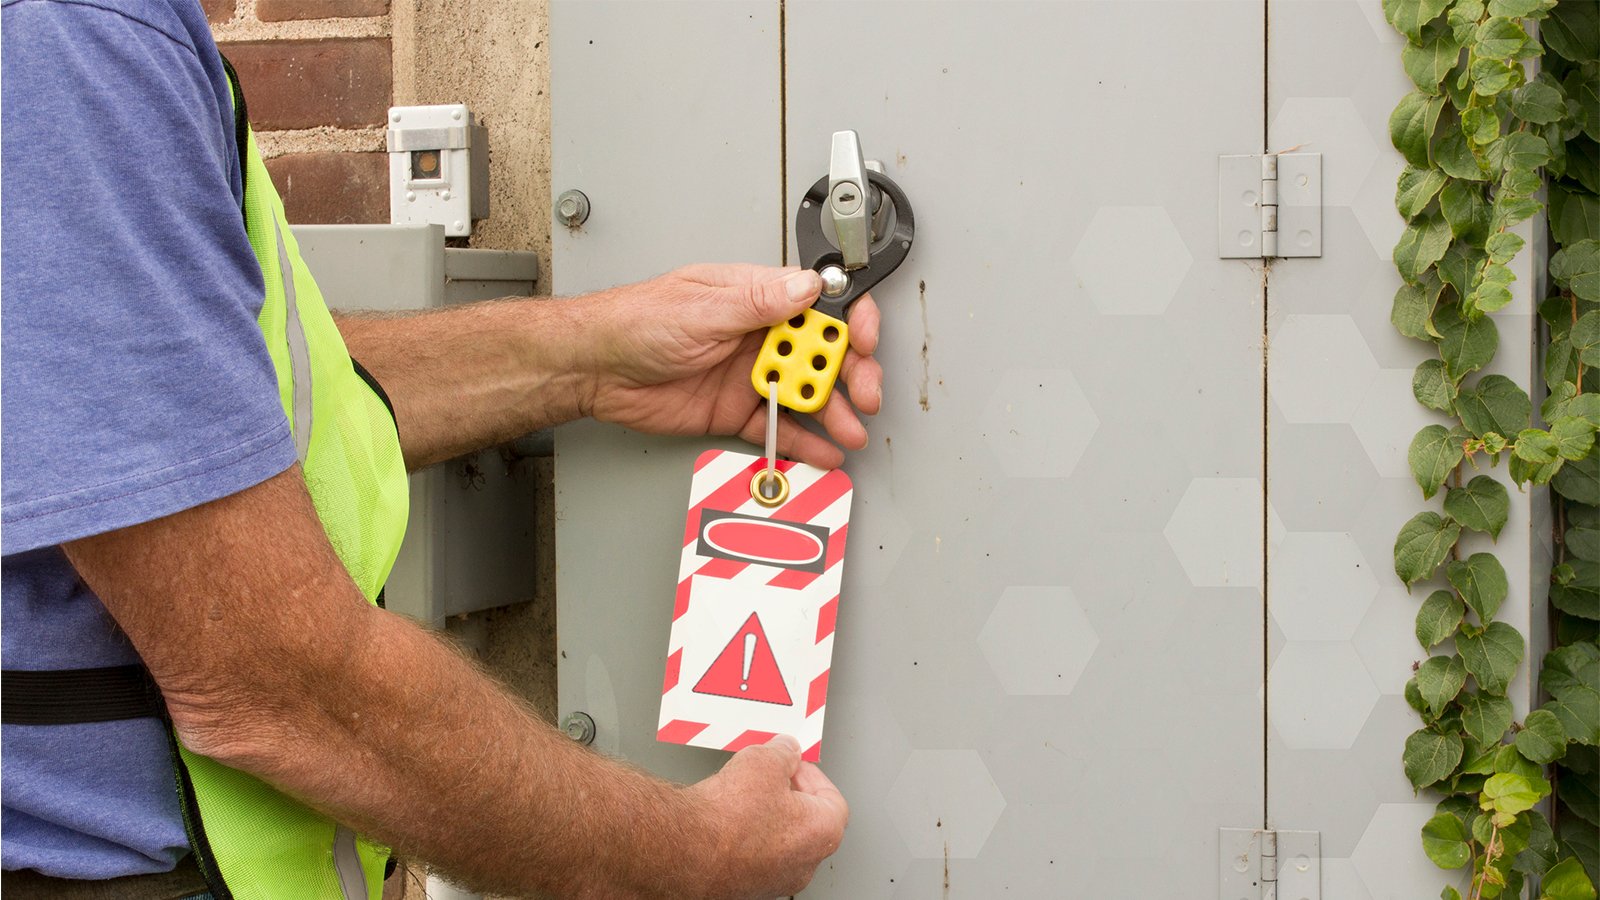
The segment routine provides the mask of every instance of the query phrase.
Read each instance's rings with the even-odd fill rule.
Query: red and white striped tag
[[[665,672],[658,735],[659,741],[734,751],[781,733],[799,738],[806,761],[819,760],[852,489],[846,473],[785,461],[776,463],[791,483],[788,500],[772,509],[751,499],[750,480],[766,465],[763,457],[712,449],[698,457],[692,482]]]

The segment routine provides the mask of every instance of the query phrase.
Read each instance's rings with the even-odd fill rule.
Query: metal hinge
[[[1219,832],[1219,899],[1224,900],[1321,900],[1320,861],[1320,833],[1312,831],[1271,831],[1259,829],[1221,828]]]
[[[1321,257],[1322,247],[1321,207],[1322,203],[1321,153],[1288,153],[1250,156],[1219,156],[1218,180],[1219,220],[1218,246],[1220,258],[1264,258]]]

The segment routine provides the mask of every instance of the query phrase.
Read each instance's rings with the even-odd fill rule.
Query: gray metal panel
[[[1389,322],[1391,299],[1400,282],[1389,255],[1404,226],[1393,206],[1394,184],[1404,164],[1387,139],[1388,112],[1411,87],[1400,65],[1401,39],[1383,20],[1379,4],[1362,0],[1325,0],[1272,4],[1269,143],[1275,150],[1296,146],[1324,155],[1324,257],[1274,263],[1269,288],[1270,329],[1269,498],[1279,529],[1269,549],[1270,668],[1269,679],[1269,826],[1321,831],[1326,895],[1342,898],[1431,898],[1455,875],[1435,868],[1420,849],[1419,827],[1431,814],[1434,798],[1415,798],[1399,764],[1404,738],[1421,725],[1401,696],[1413,662],[1427,658],[1412,636],[1415,610],[1434,585],[1419,585],[1409,595],[1392,571],[1392,544],[1401,525],[1415,513],[1439,504],[1424,502],[1407,469],[1406,449],[1418,428],[1442,419],[1415,402],[1410,387],[1414,366],[1435,353],[1430,346],[1399,336]],[[1531,601],[1543,602],[1544,545],[1531,540],[1529,495],[1512,488],[1512,519],[1493,548],[1507,569],[1514,590],[1499,616],[1527,632]],[[1528,386],[1534,364],[1529,284],[1536,270],[1532,253],[1516,260],[1515,303],[1496,316],[1502,337],[1494,370]],[[1519,713],[1526,711],[1530,689],[1525,673],[1510,688]],[[1464,553],[1490,548],[1476,534],[1463,541]],[[1505,466],[1485,472],[1503,479]]]
[[[1250,3],[851,4],[849,22],[870,49],[839,66],[839,5],[787,3],[788,192],[792,201],[826,169],[829,133],[851,127],[915,202],[919,231],[910,259],[875,296],[884,310],[885,402],[869,449],[847,463],[859,490],[838,624],[823,765],[854,804],[850,835],[806,896],[886,896],[925,897],[1195,897],[1211,892],[1219,826],[1260,824],[1262,809],[1261,401],[1260,264],[1216,259],[1216,157],[1260,149],[1262,5]],[[1150,58],[1183,58],[1182,78]]]
[[[789,2],[786,187],[792,204],[825,168],[830,133],[851,127],[912,196],[921,226],[911,258],[882,291],[886,396],[870,448],[847,463],[857,488],[822,763],[853,803],[849,836],[807,896],[1190,897],[1215,878],[1217,828],[1262,820],[1261,278],[1259,265],[1216,260],[1215,158],[1260,149],[1262,7],[1259,3],[851,4],[851,64],[839,65],[839,5]],[[779,232],[776,5],[555,3],[552,9],[555,189],[582,188],[595,206],[582,230],[556,234],[557,293],[597,288],[699,258],[774,259]],[[586,423],[559,434],[558,535],[562,711],[586,709],[598,722],[596,746],[680,779],[709,773],[725,754],[654,743],[653,734],[690,460],[706,442],[647,439]],[[1135,54],[1118,35],[1185,62],[1183,79]]]
[[[577,232],[558,225],[553,235],[555,294],[574,294],[641,279],[689,262],[736,260],[776,264],[782,254],[778,9],[776,3],[677,2],[593,3],[559,0],[551,4],[553,192],[579,188],[592,200],[592,214]],[[668,777],[691,781],[716,770],[725,753],[656,744],[654,738],[681,530],[693,460],[708,442],[648,438],[586,421],[559,429],[557,441],[557,529],[560,711],[586,710],[597,722],[596,748],[627,756]]]
[[[447,616],[532,600],[538,575],[533,564],[538,483],[533,464],[492,449],[413,473],[410,478],[410,514],[404,541],[384,593],[388,609],[439,627]],[[538,266],[534,255],[444,248],[444,228],[438,225],[336,225],[294,227],[297,243],[331,309],[398,311],[434,308],[483,296],[531,293]],[[478,279],[447,286],[446,278],[453,264]]]

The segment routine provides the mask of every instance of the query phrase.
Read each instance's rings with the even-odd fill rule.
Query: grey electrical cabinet
[[[509,448],[488,450],[411,474],[410,516],[404,541],[384,594],[387,608],[437,627],[448,617],[529,600],[535,596],[538,573],[534,561],[538,480],[527,455],[537,454],[540,440],[536,436]],[[393,312],[439,308],[451,304],[499,297],[532,295],[538,275],[537,257],[531,253],[446,247],[443,225],[319,225],[294,227],[294,236],[331,310]]]
[[[791,222],[806,187],[827,171],[830,134],[851,128],[914,202],[918,229],[909,260],[880,288],[885,399],[868,449],[847,459],[856,492],[837,631],[822,765],[852,803],[850,831],[806,897],[1253,898],[1265,896],[1259,856],[1276,843],[1279,898],[1432,898],[1453,876],[1428,862],[1417,836],[1433,802],[1414,796],[1399,764],[1405,736],[1420,726],[1402,691],[1422,651],[1411,634],[1417,603],[1391,571],[1393,537],[1421,503],[1405,463],[1408,441],[1433,415],[1412,400],[1409,380],[1426,347],[1393,333],[1388,312],[1399,281],[1389,254],[1403,227],[1392,202],[1402,160],[1387,142],[1387,116],[1410,87],[1378,2],[1171,2],[552,2],[553,190],[581,189],[592,204],[587,222],[554,236],[555,291],[568,295],[642,278],[697,260],[792,261]],[[691,465],[711,441],[655,438],[582,422],[557,433],[557,535],[561,712],[591,715],[597,748],[681,781],[711,774],[727,755],[654,740]],[[1546,509],[1513,487],[1513,517],[1496,546],[1514,587],[1501,617],[1527,632],[1548,568]],[[1531,291],[1544,264],[1537,249],[1518,258],[1515,303],[1500,314],[1499,370],[1527,384],[1534,373]],[[1270,186],[1283,201],[1275,260],[1265,261],[1256,200]],[[1521,715],[1533,691],[1525,671],[1511,690]]]

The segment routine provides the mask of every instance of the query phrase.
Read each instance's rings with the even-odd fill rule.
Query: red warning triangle
[[[789,706],[792,702],[768,640],[757,615],[753,612],[694,687],[694,692]]]

